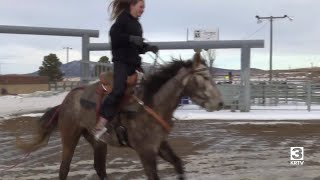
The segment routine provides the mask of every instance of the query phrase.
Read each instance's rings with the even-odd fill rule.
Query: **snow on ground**
[[[279,106],[278,109],[268,110],[252,110],[249,112],[232,112],[229,110],[225,110],[214,112],[207,112],[196,105],[184,105],[178,108],[178,110],[174,112],[174,117],[181,120],[193,120],[198,119],[207,120],[211,119],[218,120],[320,120],[320,111],[313,111],[309,112],[306,110],[296,110],[294,106],[289,106],[283,107]],[[269,107],[263,106],[267,109]]]
[[[293,105],[279,106],[253,106],[251,112],[232,112],[229,110],[225,110],[214,112],[207,112],[196,105],[183,105],[178,108],[174,113],[174,117],[180,120],[188,120],[201,119],[210,120],[208,119],[217,120],[320,120],[320,111],[313,111],[309,112],[306,110],[306,106],[297,106]],[[69,92],[55,92],[49,91],[47,92],[37,92],[30,94],[20,94],[17,96],[0,96],[0,119],[7,119],[17,114],[27,116],[31,116],[33,117],[42,115],[42,113],[30,114],[25,113],[32,113],[38,111],[43,111],[50,107],[52,107],[61,103],[67,94]],[[320,106],[311,106],[315,109],[320,109]]]
[[[258,180],[298,180],[302,179],[311,180],[320,178],[318,174],[320,154],[318,143],[319,131],[319,122],[314,121],[306,123],[295,120],[320,120],[320,111],[297,110],[295,105],[286,106],[286,108],[272,106],[273,110],[266,110],[272,107],[261,110],[253,110],[249,112],[230,112],[230,110],[224,110],[216,112],[207,112],[195,105],[186,105],[179,107],[173,115],[180,120],[189,120],[193,119],[200,120],[207,119],[211,121],[182,121],[177,123],[170,139],[175,149],[185,162],[185,166],[187,179],[194,180],[220,179],[229,180],[237,179]],[[61,154],[61,141],[58,133],[53,133],[48,146],[34,153],[17,167],[4,172],[0,179],[58,179],[59,158]],[[17,115],[37,117],[43,114],[34,112],[41,111],[61,103],[68,92],[37,92],[37,93],[14,96],[0,96],[0,119],[7,119]],[[110,161],[107,170],[112,179],[126,178],[135,179],[145,179],[143,173],[142,166],[133,152],[116,148],[108,148]],[[24,121],[12,120],[18,123],[9,123],[10,121],[2,121],[3,124],[7,123],[0,131],[0,148],[0,165],[0,171],[9,167],[21,159],[22,155],[15,148],[12,143],[17,132],[29,134],[32,130],[26,130]],[[97,179],[92,164],[92,151],[89,144],[82,139],[77,147],[69,175],[70,179]],[[289,164],[289,149],[294,146],[305,148],[305,165],[294,167]],[[175,179],[175,173],[167,173],[173,171],[173,167],[160,160],[158,168],[164,179],[168,180]],[[267,126],[271,124],[277,124],[277,126]],[[120,154],[126,158],[119,158]],[[282,120],[280,121],[269,121],[271,120]]]
[[[48,108],[60,104],[63,100],[67,94],[69,92],[58,92],[47,91],[43,92],[37,92],[29,94],[20,94],[16,96],[0,96],[0,118],[6,118],[13,115],[27,113],[38,111],[43,111]]]

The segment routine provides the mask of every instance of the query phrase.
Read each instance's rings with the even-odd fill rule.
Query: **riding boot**
[[[98,141],[101,141],[106,143],[106,140],[102,138],[102,134],[103,135],[107,132],[108,128],[107,130],[106,126],[108,122],[108,120],[104,118],[101,115],[95,127],[93,134],[94,134],[94,138]]]
[[[121,126],[118,126],[115,130],[117,134],[120,144],[124,145],[125,146],[129,145],[127,144],[127,140],[126,131],[125,127],[124,127],[120,125]]]

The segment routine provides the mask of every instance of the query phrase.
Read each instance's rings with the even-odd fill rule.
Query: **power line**
[[[269,63],[270,63],[269,67],[270,65],[269,72],[269,80],[271,83],[272,79],[272,62],[273,46],[273,21],[277,19],[281,19],[288,18],[291,22],[293,19],[293,18],[287,15],[281,16],[273,16],[261,17],[257,15],[258,16],[255,16],[258,21],[258,23],[263,21],[261,20],[266,20],[270,21],[270,58]]]
[[[267,22],[265,23],[255,31],[248,36],[244,38],[243,39],[243,40],[251,38],[251,37],[263,29],[268,23]]]

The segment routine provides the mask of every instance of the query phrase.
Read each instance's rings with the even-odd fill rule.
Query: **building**
[[[0,88],[3,92],[7,92],[10,94],[18,94],[31,93],[37,91],[48,91],[49,87],[48,83],[49,83],[48,77],[42,76],[37,76],[17,75],[0,75]]]

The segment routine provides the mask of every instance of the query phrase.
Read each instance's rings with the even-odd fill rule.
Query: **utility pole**
[[[274,19],[279,19],[288,18],[291,22],[293,19],[294,18],[287,16],[289,15],[279,16],[275,16],[261,17],[257,15],[255,17],[257,18],[258,22],[259,23],[263,21],[261,20],[269,20],[270,22],[270,58],[269,63],[270,63],[269,67],[270,65],[269,76],[269,80],[271,83],[272,79],[272,63],[273,47],[273,23]]]
[[[68,64],[69,61],[69,50],[73,49],[70,47],[63,47],[63,49],[66,49],[67,53],[66,58]]]

